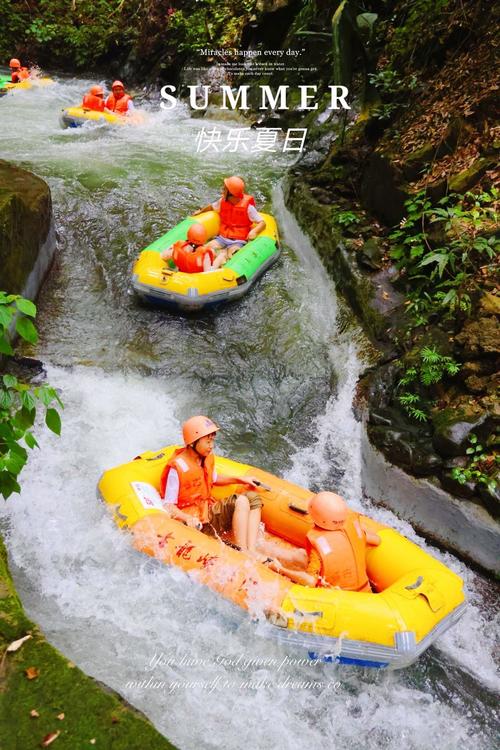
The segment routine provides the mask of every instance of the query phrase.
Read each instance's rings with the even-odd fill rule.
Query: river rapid
[[[34,452],[22,476],[22,495],[12,497],[0,510],[15,582],[28,614],[40,624],[50,641],[87,672],[119,691],[182,750],[218,748],[269,750],[314,747],[359,749],[494,749],[499,725],[495,710],[500,683],[495,666],[495,598],[489,583],[451,555],[429,547],[409,525],[360,501],[360,425],[354,420],[351,405],[357,377],[371,350],[337,295],[316,254],[285,207],[280,182],[293,157],[277,153],[196,153],[196,135],[207,122],[191,119],[183,108],[163,113],[156,102],[149,102],[150,116],[143,126],[112,129],[96,127],[62,131],[57,121],[60,108],[77,102],[91,81],[65,80],[39,91],[16,92],[0,99],[0,156],[35,172],[51,185],[58,239],[57,259],[38,302],[40,341],[30,354],[44,361],[49,382],[60,390],[65,406],[61,439],[40,430],[40,451]],[[263,625],[177,571],[158,564],[131,549],[128,536],[117,529],[95,492],[101,472],[144,451],[179,441],[181,421],[195,413],[208,413],[221,427],[218,451],[313,488],[337,488],[357,507],[390,524],[432,552],[465,579],[470,605],[463,619],[409,669],[388,673],[304,661],[305,653],[282,647],[267,637]],[[130,269],[137,252],[189,213],[218,196],[222,175],[242,173],[260,208],[277,216],[283,243],[282,258],[241,301],[202,316],[179,316],[140,305],[130,291]]]

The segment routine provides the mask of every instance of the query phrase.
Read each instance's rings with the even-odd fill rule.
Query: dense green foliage
[[[479,441],[477,435],[473,434],[469,436],[469,446],[466,451],[468,458],[467,464],[463,467],[458,467],[452,468],[451,476],[461,484],[472,482],[478,483],[486,486],[490,492],[494,491],[498,482],[498,474],[500,463],[500,455],[493,453],[488,453],[488,450]]]
[[[416,362],[411,366],[407,366],[398,384],[398,389],[406,389],[399,392],[398,398],[399,402],[409,416],[419,421],[427,421],[429,409],[433,405],[429,389],[442,381],[445,376],[455,376],[461,367],[450,357],[442,355],[435,347],[425,346],[418,351]]]
[[[208,0],[99,0],[43,0],[39,2],[14,2],[0,0],[0,16],[2,20],[2,32],[0,40],[0,55],[6,63],[11,55],[21,56],[25,62],[70,69],[82,69],[106,64],[111,60],[123,63],[131,53],[145,71],[158,62],[158,70],[172,63],[179,53],[194,51],[207,46],[233,46],[238,44],[243,27],[256,7],[256,0],[231,0],[225,3]]]
[[[55,434],[60,434],[61,428],[60,415],[52,404],[63,405],[55,389],[47,385],[33,386],[22,383],[12,374],[4,374],[0,382],[0,495],[7,499],[12,493],[20,491],[18,477],[28,458],[28,449],[36,448],[38,444],[32,430],[36,418],[37,402],[45,407],[45,423]],[[16,316],[15,329],[22,338],[30,343],[36,343],[38,337],[36,329],[32,321],[36,314],[36,307],[31,301],[18,296],[0,292],[0,355],[11,357],[14,353],[7,334]]]
[[[443,197],[435,206],[423,190],[406,202],[407,215],[390,237],[395,243],[389,255],[395,260],[403,278],[407,280],[407,313],[410,317],[412,326],[426,325],[431,319],[449,318],[470,312],[472,294],[479,289],[484,276],[494,272],[498,262],[499,244],[495,235],[498,219],[496,208],[498,200],[498,190],[494,189],[479,193],[453,194]]]

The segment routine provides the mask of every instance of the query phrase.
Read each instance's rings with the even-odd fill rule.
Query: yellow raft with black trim
[[[60,124],[63,129],[80,127],[89,122],[112,125],[114,126],[137,125],[144,122],[144,114],[140,112],[135,112],[126,115],[104,112],[100,112],[79,106],[74,106],[63,109],[60,116]]]
[[[221,541],[171,519],[164,509],[158,492],[162,470],[177,446],[168,446],[156,452],[146,452],[130,462],[104,472],[98,484],[102,499],[112,507],[117,525],[130,530],[135,548],[167,564],[179,566],[192,577],[255,615],[266,615],[269,630],[281,640],[306,649],[311,658],[370,667],[395,669],[408,666],[462,615],[466,606],[461,578],[395,530],[364,517],[365,523],[381,537],[381,546],[369,548],[367,554],[367,572],[375,593],[357,592],[297,585]],[[264,505],[262,515],[267,533],[287,544],[305,548],[306,535],[313,523],[306,509],[311,492],[254,467],[216,456],[215,469],[223,475],[254,476],[269,488],[261,494]],[[213,487],[214,497],[221,498],[236,491],[237,487]]]
[[[253,240],[248,242],[239,250],[220,269],[197,273],[184,273],[178,270],[173,262],[166,262],[160,257],[160,253],[179,240],[185,240],[190,226],[196,222],[205,225],[209,239],[218,235],[220,223],[219,212],[209,211],[202,214],[188,217],[142,251],[135,262],[132,273],[132,282],[134,290],[144,301],[184,311],[200,310],[217,304],[241,298],[264,272],[278,259],[280,252],[277,224],[273,216],[259,212],[266,223],[265,229]]]

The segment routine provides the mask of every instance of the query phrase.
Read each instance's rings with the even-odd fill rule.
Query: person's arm
[[[247,486],[253,489],[258,489],[258,485],[254,483],[260,481],[255,478],[249,476],[244,478],[240,477],[230,477],[218,474],[214,484],[218,486],[223,486],[235,484],[239,484]]]
[[[160,256],[162,259],[167,261],[172,257],[173,251],[173,245],[172,245],[167,248],[162,251],[161,250]]]
[[[317,585],[318,578],[304,571],[286,568],[277,560],[275,559],[267,566],[276,572],[289,578],[292,582],[313,588]]]
[[[130,113],[134,111],[135,107],[133,102],[130,98],[127,103],[127,113]]]
[[[199,209],[190,215],[194,216],[210,211],[214,211],[219,212],[220,208],[220,199]]]
[[[266,227],[266,223],[263,219],[255,226],[250,230],[247,236],[247,240],[250,241],[256,238]]]

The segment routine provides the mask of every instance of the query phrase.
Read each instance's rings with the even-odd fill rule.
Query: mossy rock
[[[448,187],[450,192],[462,194],[466,192],[476,185],[489,168],[494,168],[497,162],[494,158],[488,157],[483,157],[476,160],[469,168],[450,178],[448,182]]]
[[[46,239],[49,231],[52,216],[51,197],[48,185],[40,178],[27,171],[0,160],[0,263],[2,288],[11,293],[22,293],[28,277],[36,262],[40,248]]]
[[[0,734],[2,750],[23,750],[40,747],[43,739],[58,732],[54,747],[63,750],[76,750],[92,747],[117,750],[175,750],[174,746],[155,729],[144,715],[134,709],[115,692],[102,686],[86,675],[47,642],[35,624],[26,617],[8,570],[6,550],[0,537]],[[6,653],[7,645],[27,635],[31,636],[14,652]]]

